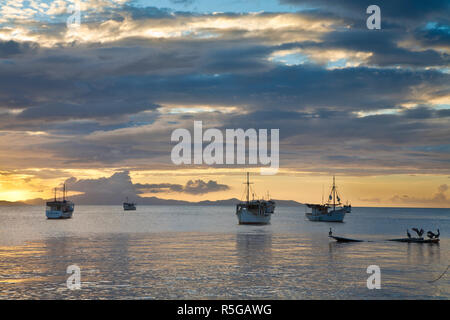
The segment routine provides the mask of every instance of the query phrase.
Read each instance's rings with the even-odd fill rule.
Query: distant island
[[[206,206],[232,206],[237,204],[241,200],[234,198],[214,201],[208,200],[196,202],[168,199],[163,199],[155,197],[138,197],[135,199],[130,199],[137,203],[137,205],[178,205],[191,206],[195,205]],[[71,199],[77,205],[122,205],[122,201],[120,198],[114,201],[109,199],[99,199],[95,202],[90,199],[85,198],[84,195],[72,196]],[[0,206],[12,206],[35,205],[45,205],[46,201],[49,201],[53,199],[46,199],[38,198],[36,199],[26,200],[18,202],[2,201],[0,199]],[[291,200],[275,200],[278,206],[285,207],[296,207],[301,206],[304,204]]]
[[[27,205],[27,203],[21,202],[12,202],[8,201],[0,200],[0,206],[20,206]]]

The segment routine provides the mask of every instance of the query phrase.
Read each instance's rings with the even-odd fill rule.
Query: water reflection
[[[248,233],[244,233],[240,232],[236,234],[236,250],[238,273],[231,282],[234,290],[244,297],[270,297],[274,295],[275,279],[273,273],[274,264],[272,250],[272,233],[265,230],[259,230]]]
[[[270,266],[272,261],[272,233],[265,231],[260,231],[252,233],[236,233],[236,249],[238,258],[238,262],[241,267],[246,268],[251,268],[256,265],[261,266]]]
[[[421,264],[441,264],[440,249],[440,244],[426,244],[406,243],[406,254],[408,263],[412,265]]]
[[[247,228],[231,234],[213,233],[129,234],[109,234],[84,237],[61,237],[49,238],[41,242],[30,242],[13,250],[8,247],[0,247],[0,298],[39,299],[61,299],[65,298],[86,299],[118,298],[123,299],[149,298],[166,299],[267,299],[342,299],[365,298],[444,298],[449,296],[450,281],[447,276],[432,284],[427,281],[437,278],[445,269],[449,253],[438,246],[385,242],[342,244],[330,242],[321,235],[274,234],[269,230],[261,228]],[[81,269],[82,290],[74,291],[66,289],[66,267],[76,263]],[[380,265],[382,272],[382,290],[368,290],[366,286],[367,275],[366,268],[373,264]],[[450,243],[442,242],[442,247],[447,247]]]

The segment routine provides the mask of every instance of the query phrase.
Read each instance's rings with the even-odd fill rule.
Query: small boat
[[[271,216],[274,212],[275,208],[275,201],[271,200],[249,200],[250,185],[249,178],[249,173],[247,173],[246,191],[247,193],[246,202],[241,202],[236,205],[236,214],[238,218],[239,224],[260,224],[262,225],[270,223]]]
[[[333,175],[333,183],[329,197],[328,202],[324,204],[306,204],[307,208],[311,208],[311,212],[306,212],[306,217],[311,221],[336,222],[343,222],[346,213],[351,213],[351,205],[342,205],[340,197],[337,191],[337,188],[335,182],[335,178]]]
[[[346,213],[351,213],[351,210],[352,206],[348,204],[344,205],[343,208],[344,208]]]
[[[419,238],[401,238],[399,239],[390,239],[386,241],[390,241],[399,242],[414,243],[439,243],[440,239],[438,238],[429,239]]]
[[[128,196],[126,199],[126,202],[123,203],[123,209],[126,211],[132,211],[136,210],[136,204],[132,202],[128,202]]]
[[[337,241],[338,242],[364,242],[364,240],[360,240],[347,238],[335,236],[328,236],[331,238]]]
[[[74,210],[74,204],[72,201],[66,200],[66,187],[64,183],[63,194],[63,200],[59,202],[56,198],[56,189],[55,187],[55,192],[54,201],[47,202],[46,205],[46,217],[49,219],[67,219],[71,218]]]

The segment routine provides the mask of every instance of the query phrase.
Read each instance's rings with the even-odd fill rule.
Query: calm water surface
[[[72,220],[46,220],[43,207],[0,207],[0,299],[257,299],[450,299],[450,274],[445,274],[439,281],[431,282],[442,274],[449,264],[450,250],[450,209],[354,208],[343,224],[310,222],[304,219],[304,208],[277,208],[270,226],[238,226],[233,207],[216,207],[140,206],[136,212],[123,212],[122,207],[104,206],[77,206]],[[441,244],[435,245],[395,243],[382,240],[404,236],[406,228],[421,227],[427,230],[441,230]],[[66,286],[66,267],[74,264],[81,268],[81,290],[69,290]],[[366,284],[368,276],[366,270],[369,265],[378,265],[381,269],[381,290],[368,290]],[[331,226],[336,234],[374,241],[361,243],[340,244],[330,241],[327,236]]]

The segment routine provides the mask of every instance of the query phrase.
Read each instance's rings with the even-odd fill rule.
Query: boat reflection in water
[[[236,251],[238,258],[239,265],[242,267],[255,268],[255,266],[266,266],[271,264],[272,252],[272,234],[265,231],[254,233],[236,233]]]

